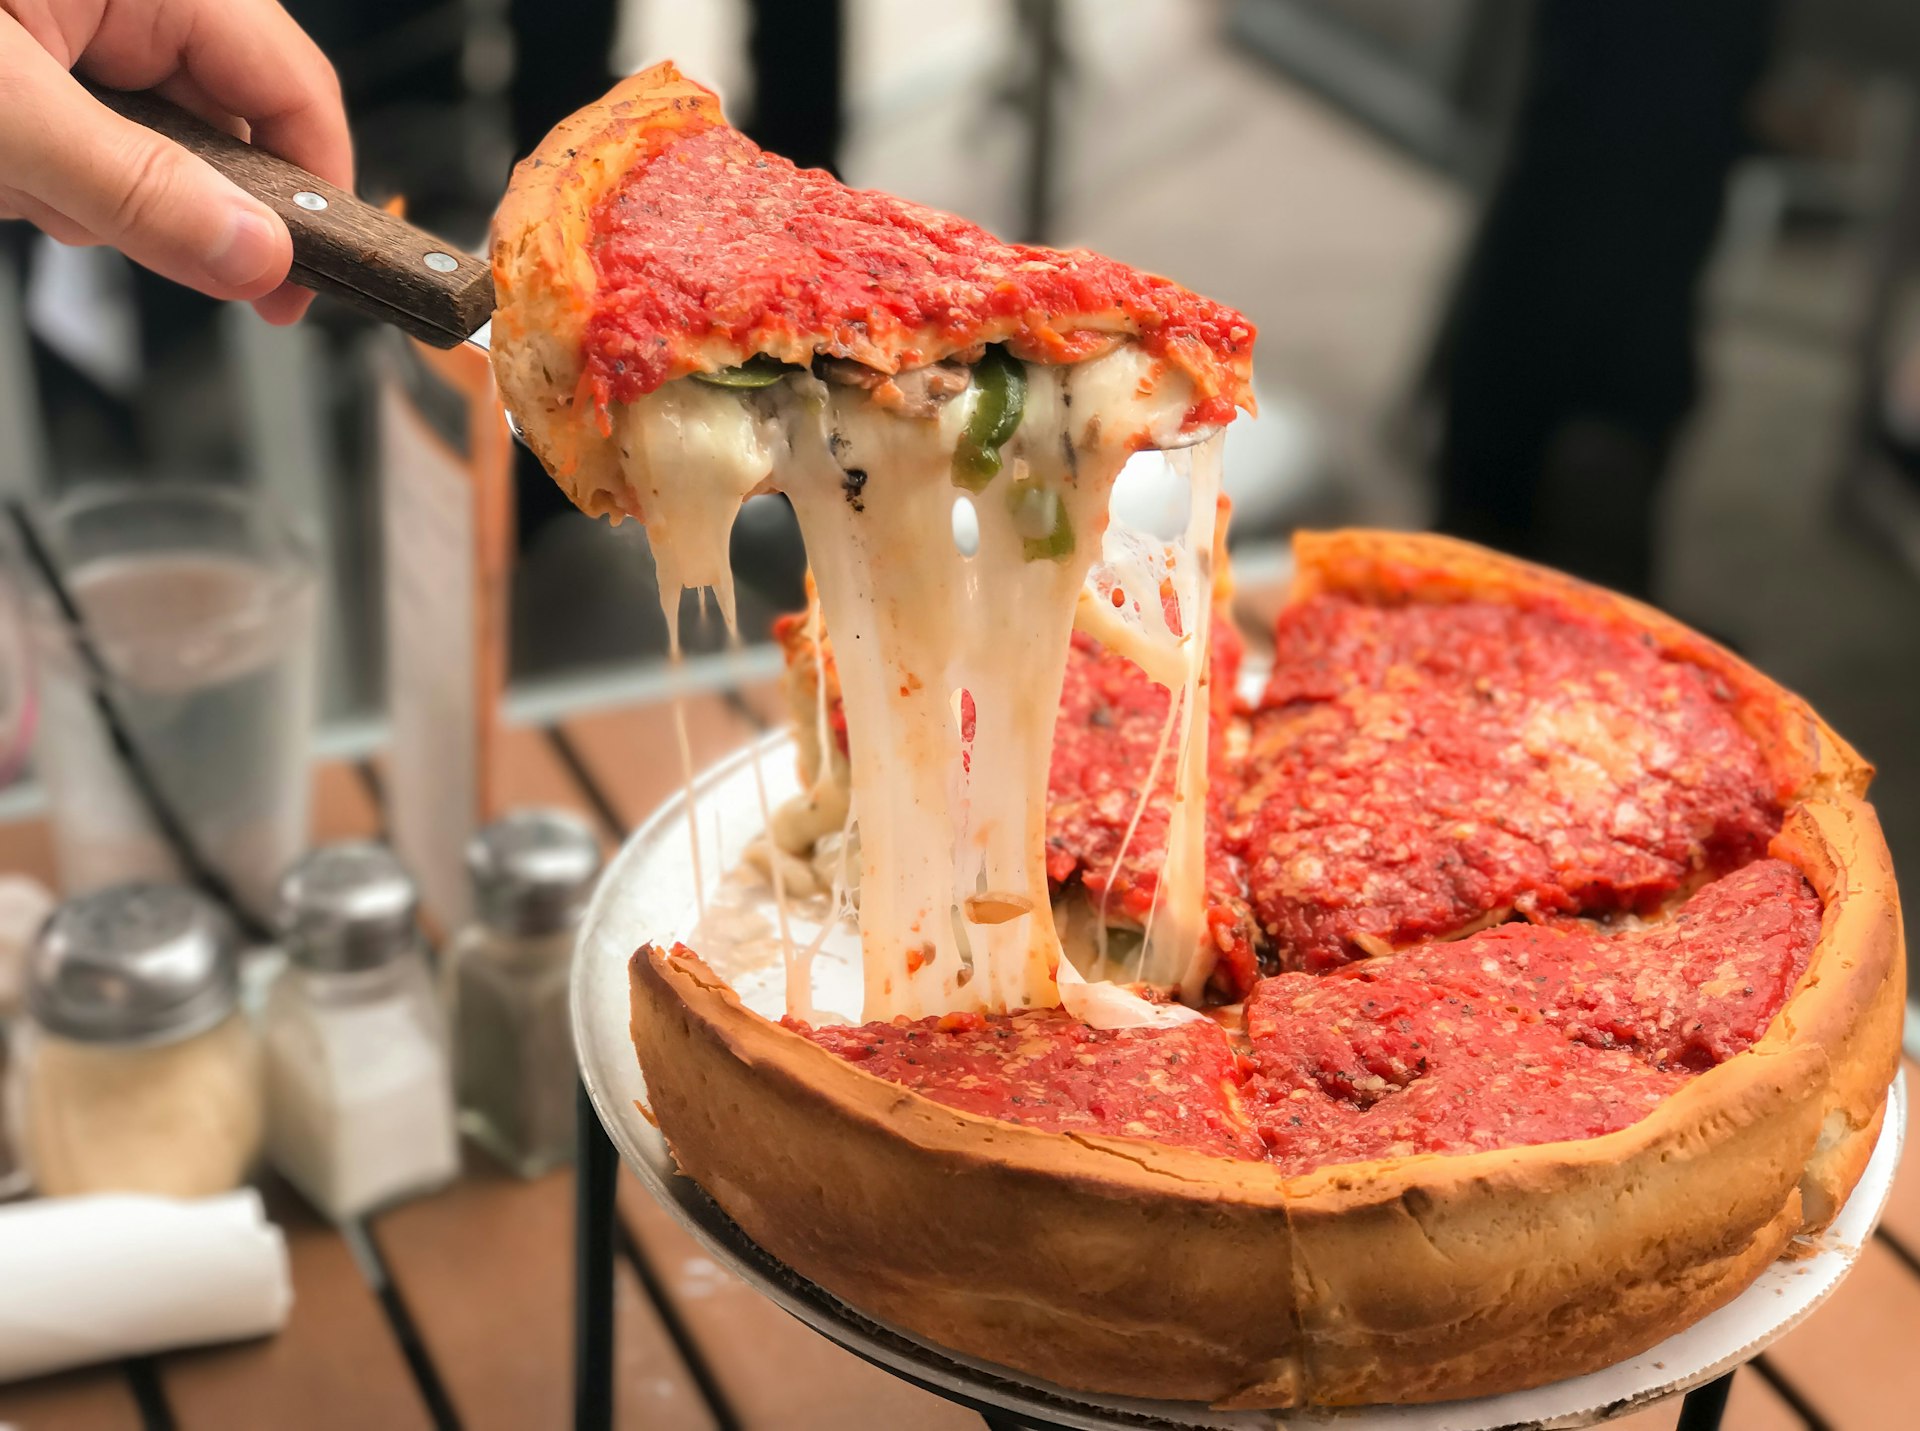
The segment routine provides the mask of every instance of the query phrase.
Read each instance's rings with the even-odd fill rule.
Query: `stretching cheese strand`
[[[663,588],[675,582],[713,586],[724,613],[733,606],[725,572],[730,510],[764,484],[786,491],[800,520],[838,660],[860,830],[861,933],[867,1019],[1058,1004],[1062,955],[1050,914],[1043,853],[1045,779],[1068,644],[1083,581],[1101,547],[1112,480],[1137,445],[1174,441],[1191,396],[1184,377],[1162,373],[1131,348],[1073,367],[1031,369],[1025,418],[1004,451],[1004,469],[975,500],[981,539],[976,555],[962,555],[951,542],[952,459],[973,395],[948,403],[935,419],[903,419],[873,406],[863,393],[795,375],[761,401],[726,393],[686,394],[677,382],[630,405],[619,426],[627,477],[648,516]],[[1034,558],[1021,511],[1042,493],[1071,531],[1070,550]],[[1182,645],[1187,667],[1204,647],[1204,600]],[[804,1002],[806,977],[789,944],[790,997]],[[1204,783],[1205,720],[1199,721],[1202,758],[1190,763]],[[1184,669],[1182,689],[1205,695]]]

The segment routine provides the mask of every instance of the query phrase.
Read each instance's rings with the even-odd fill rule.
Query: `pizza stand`
[[[1054,1386],[948,1351],[866,1317],[801,1277],[758,1247],[692,1180],[679,1174],[663,1135],[637,1110],[646,1090],[629,1032],[627,963],[638,943],[688,937],[696,922],[694,829],[704,872],[730,870],[761,827],[755,762],[775,804],[797,789],[789,735],[781,731],[715,765],[693,783],[691,816],[685,794],[668,802],[629,839],[611,863],[584,925],[572,975],[573,1020],[581,1070],[579,1179],[577,1185],[575,1367],[576,1426],[588,1431],[612,1425],[614,1197],[621,1160],[719,1263],[800,1321],[892,1375],[980,1412],[994,1427],[1165,1428],[1183,1431],[1274,1431],[1288,1427],[1338,1427],[1350,1431],[1488,1431],[1512,1426],[1575,1427],[1599,1424],[1684,1392],[1679,1431],[1718,1427],[1734,1371],[1804,1319],[1839,1286],[1879,1219],[1898,1165],[1907,1119],[1904,1083],[1896,1078],[1879,1142],[1851,1198],[1810,1256],[1775,1262],[1736,1300],[1643,1354],[1596,1373],[1521,1392],[1442,1404],[1296,1413],[1214,1411],[1202,1405],[1096,1396]],[[782,992],[776,980],[748,975],[736,984],[749,1006],[778,1017]]]

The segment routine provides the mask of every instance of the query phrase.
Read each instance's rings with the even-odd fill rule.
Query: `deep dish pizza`
[[[941,1344],[1076,1388],[1249,1407],[1434,1400],[1517,1388],[1592,1370],[1651,1345],[1739,1293],[1766,1264],[1833,1219],[1876,1139],[1897,1054],[1904,968],[1897,899],[1860,761],[1800,700],[1649,608],[1444,539],[1355,532],[1305,538],[1260,698],[1234,702],[1240,640],[1222,613],[1210,434],[1247,401],[1251,327],[1221,306],[1099,257],[1000,244],[970,224],[794,169],[727,129],[710,94],[661,66],[568,121],[519,170],[496,227],[496,367],[507,402],[577,502],[646,521],[665,585],[725,585],[726,525],[748,492],[787,492],[810,550],[818,601],[783,628],[805,794],[769,817],[769,877],[835,841],[857,911],[866,999],[858,1022],[813,1009],[805,954],[788,951],[786,1019],[751,1013],[693,949],[645,944],[631,963],[633,1031],[650,1107],[683,1169],[770,1253],[858,1308]],[[1106,494],[1132,453],[1195,443],[1185,527],[1169,540],[1111,524]]]

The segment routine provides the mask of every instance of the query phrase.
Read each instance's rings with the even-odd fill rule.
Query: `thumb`
[[[0,127],[0,176],[87,232],[159,274],[221,299],[254,299],[272,292],[287,277],[292,261],[292,241],[278,216],[185,149],[100,105],[48,55],[44,66],[29,63],[30,74],[9,77],[26,92],[29,102],[10,105],[7,125]]]

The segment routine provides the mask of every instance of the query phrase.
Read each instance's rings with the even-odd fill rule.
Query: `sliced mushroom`
[[[901,412],[909,416],[931,417],[936,415],[940,405],[965,392],[970,382],[970,373],[965,365],[952,359],[897,374],[891,385],[901,394]],[[886,406],[882,393],[877,390],[874,398]]]
[[[822,377],[829,383],[867,390],[876,405],[901,417],[930,418],[937,416],[941,405],[967,390],[971,378],[967,366],[955,358],[889,375],[852,360],[827,357],[820,360],[819,369]]]
[[[820,357],[816,363],[817,371],[826,382],[842,386],[856,387],[870,391],[889,379],[887,375],[854,360],[834,357]]]

